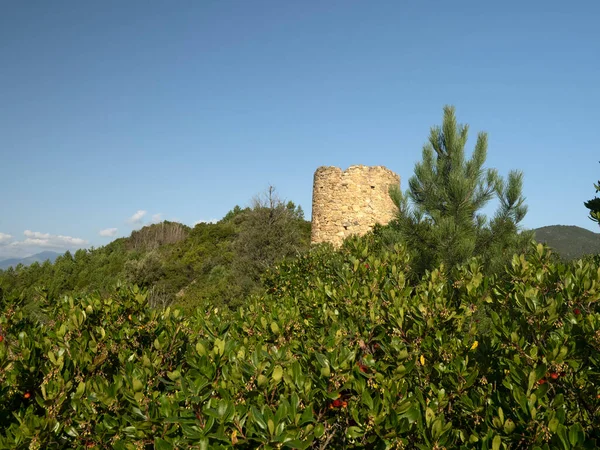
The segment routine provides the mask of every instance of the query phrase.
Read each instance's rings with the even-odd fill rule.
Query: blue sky
[[[600,178],[600,57],[600,2],[522,1],[263,1],[57,1],[3,2],[0,8],[0,258],[26,255],[43,250],[101,246],[152,220],[177,220],[187,224],[220,218],[236,204],[244,205],[271,184],[283,198],[298,202],[310,217],[313,172],[320,165],[384,165],[400,174],[404,190],[432,126],[440,123],[444,104],[456,105],[458,120],[471,126],[470,152],[477,132],[489,133],[488,165],[506,175],[510,169],[522,169],[529,212],[522,225],[528,228],[554,224],[578,225],[598,232],[582,203],[594,196],[593,183]]]

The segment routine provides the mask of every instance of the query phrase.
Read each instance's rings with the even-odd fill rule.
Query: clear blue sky
[[[529,228],[555,224],[572,224],[600,231],[588,218],[582,202],[594,196],[593,183],[600,178],[600,2],[532,1],[260,1],[56,1],[1,2],[0,8],[0,258],[79,246],[101,246],[154,219],[177,220],[190,225],[201,220],[219,219],[236,204],[244,205],[271,183],[283,198],[299,203],[310,218],[313,171],[319,166],[384,165],[400,174],[405,189],[432,125],[440,124],[444,104],[456,105],[459,122],[469,123],[473,139],[479,130],[489,132],[488,167],[495,167],[505,176],[510,169],[523,169],[529,212],[522,225]]]

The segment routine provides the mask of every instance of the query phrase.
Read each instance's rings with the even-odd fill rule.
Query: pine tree
[[[487,271],[495,271],[511,257],[513,253],[524,250],[532,237],[530,233],[521,233],[518,225],[528,211],[522,193],[523,173],[511,170],[506,181],[498,174],[497,170],[484,168],[487,152],[487,133],[478,133],[474,150],[470,158],[465,157],[465,148],[468,137],[468,125],[457,124],[454,107],[445,106],[442,126],[432,127],[428,143],[423,147],[422,161],[416,164],[414,176],[410,178],[408,190],[403,194],[398,188],[390,192],[399,210],[395,228],[409,249],[414,252],[413,264],[418,274],[443,263],[446,270],[475,256],[480,257]],[[490,221],[481,211],[488,202],[496,197],[499,201],[499,207]]]

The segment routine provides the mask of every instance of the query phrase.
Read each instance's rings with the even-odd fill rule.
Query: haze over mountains
[[[21,258],[13,258],[7,259],[0,261],[0,269],[3,270],[7,269],[12,266],[15,267],[20,264],[23,264],[24,266],[28,266],[36,262],[42,263],[48,260],[52,263],[61,253],[56,252],[52,251],[44,251],[27,257]]]

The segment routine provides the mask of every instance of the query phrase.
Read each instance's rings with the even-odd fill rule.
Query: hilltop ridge
[[[588,254],[596,254],[600,253],[600,234],[577,226],[567,225],[552,225],[538,228],[534,230],[536,240],[549,246],[565,260],[570,260],[580,258]]]

